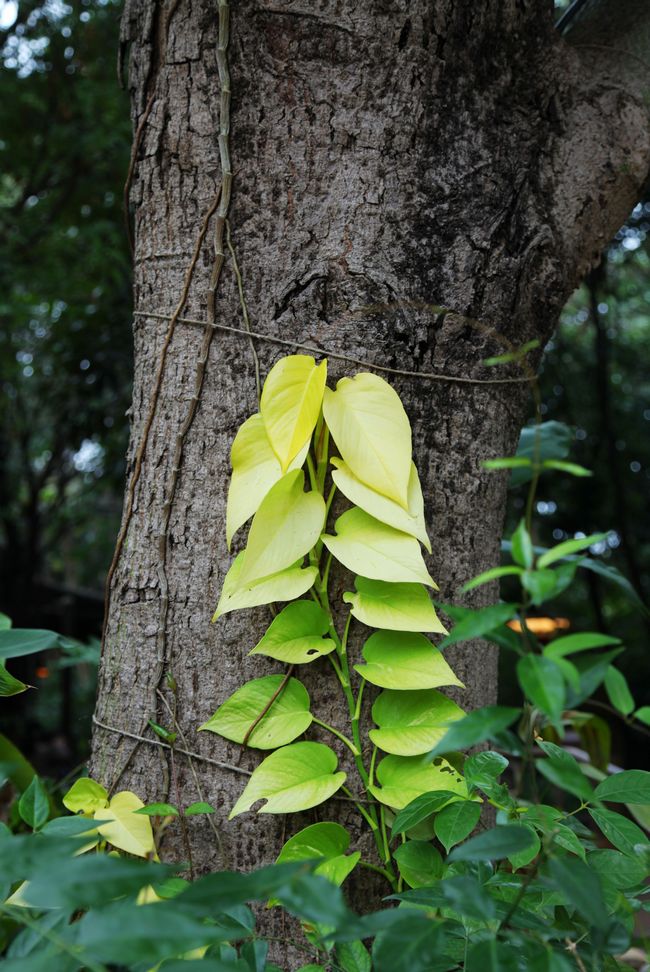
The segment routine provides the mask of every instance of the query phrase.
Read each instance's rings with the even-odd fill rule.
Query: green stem
[[[319,492],[316,471],[313,460],[310,453],[308,451],[307,456],[307,464],[310,482],[312,490]]]
[[[393,884],[393,877],[390,872],[383,868],[377,866],[369,862],[360,859],[359,864],[360,866],[379,874],[380,874],[388,880],[391,885]]]
[[[317,459],[316,477],[319,491],[323,494],[327,469],[329,444],[329,429],[324,422],[317,441],[316,450],[316,461]]]
[[[364,818],[370,827],[373,833],[377,837],[378,827],[378,823],[355,798],[353,793],[346,787],[342,785],[341,789],[354,803],[359,812]]]
[[[383,860],[386,865],[390,866],[390,860],[391,858],[385,820],[385,809],[383,804],[380,804],[379,810],[380,812],[380,822],[383,851]]]
[[[374,776],[375,764],[378,750],[376,745],[375,747],[374,745],[371,759],[369,771],[369,782],[372,786],[374,782]],[[364,683],[362,681],[362,686]]]
[[[312,721],[338,738],[348,747],[354,756],[360,755],[359,751],[351,740],[332,726],[314,716]]]

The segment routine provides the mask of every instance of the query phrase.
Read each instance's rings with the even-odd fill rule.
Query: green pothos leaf
[[[313,601],[299,600],[287,605],[273,620],[263,637],[249,654],[262,654],[289,664],[306,664],[336,649],[333,639],[322,637],[327,633],[330,623],[327,613]]]
[[[347,778],[345,772],[336,772],[337,762],[336,754],[325,744],[311,742],[299,742],[282,748],[269,755],[254,771],[249,782],[229,815],[229,820],[248,810],[259,800],[267,801],[260,809],[259,813],[285,813],[305,810],[324,802],[338,790]]]
[[[278,674],[251,680],[241,687],[221,705],[210,719],[200,726],[198,730],[208,730],[241,744],[262,712],[268,709],[250,734],[246,745],[261,749],[274,749],[289,743],[304,732],[312,722],[309,695],[301,682],[292,677],[284,684],[284,676]]]
[[[389,755],[380,762],[377,768],[377,784],[370,787],[372,794],[382,803],[399,810],[405,807],[418,796],[438,790],[445,790],[468,798],[467,784],[450,763],[439,757],[432,762],[424,757],[404,757]]]

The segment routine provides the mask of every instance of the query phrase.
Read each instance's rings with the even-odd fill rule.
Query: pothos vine
[[[446,634],[427,589],[437,589],[422,557],[421,546],[432,549],[425,526],[422,492],[412,456],[410,423],[396,391],[380,377],[365,372],[340,380],[335,391],[326,387],[327,362],[317,365],[311,356],[293,355],[281,359],[267,375],[258,412],[243,423],[232,446],[233,473],[228,498],[226,527],[227,541],[252,517],[247,546],[235,559],[225,579],[214,620],[231,611],[287,601],[252,651],[288,664],[287,673],[256,678],[239,688],[201,728],[250,747],[274,751],[257,767],[231,812],[233,818],[264,799],[260,812],[283,813],[308,810],[341,791],[351,798],[373,833],[381,863],[360,862],[380,871],[395,888],[398,884],[387,837],[387,815],[401,810],[419,793],[441,793],[440,807],[471,801],[467,785],[451,761],[427,756],[463,710],[437,690],[440,686],[461,685],[440,652],[424,633]],[[295,668],[325,658],[339,683],[348,711],[349,736],[311,712],[308,692],[293,673]],[[318,823],[288,840],[280,859],[331,841],[342,850],[336,876],[342,880],[361,858],[358,852],[345,856],[350,837],[336,823]],[[355,799],[333,749],[321,742],[298,740],[313,724],[334,735],[351,752],[364,796]],[[342,596],[349,609],[341,631],[330,601],[330,572],[334,561],[356,574],[355,590]],[[375,629],[363,645],[363,664],[350,664],[349,633],[354,620]],[[363,691],[367,682],[382,689],[371,710],[376,726],[368,732],[372,756],[361,725]],[[334,533],[326,532],[333,499],[337,490],[353,504],[334,524]]]

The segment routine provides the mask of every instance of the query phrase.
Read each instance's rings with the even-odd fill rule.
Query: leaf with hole
[[[262,416],[258,413],[246,420],[240,428],[232,445],[231,453],[232,475],[228,493],[226,520],[226,536],[229,549],[234,534],[250,517],[254,515],[268,492],[283,475],[282,467],[269,442]],[[299,468],[304,464],[309,444],[309,440],[289,466],[289,470]]]
[[[279,360],[270,371],[264,383],[260,403],[260,410],[268,438],[284,472],[288,469],[290,464],[309,440],[316,425],[321,408],[327,375],[327,363],[325,359],[317,366],[312,356],[299,354],[286,356]]]
[[[365,664],[354,665],[355,670],[366,680],[383,688],[403,690],[413,690],[451,685],[464,686],[457,678],[439,650],[422,633],[378,631],[366,641],[362,652]]]
[[[284,475],[268,492],[254,516],[250,530],[247,545],[244,551],[238,581],[240,586],[247,585],[289,568],[303,557],[317,542],[325,520],[325,503],[323,497],[315,491],[304,493],[304,471],[294,470]]]
[[[329,551],[348,569],[371,579],[389,582],[421,583],[437,589],[425,565],[419,543],[416,539],[379,521],[356,506],[339,517],[335,523],[336,535],[324,534],[321,539]]]
[[[358,575],[355,579],[356,593],[348,592],[344,593],[343,600],[351,605],[351,613],[358,620],[370,627],[400,631],[429,632],[448,634],[445,628],[439,619],[426,588],[418,583],[393,583],[374,580]]]
[[[353,378],[342,378],[337,384],[336,391],[325,390],[323,402],[324,417],[343,459],[354,475],[371,488],[399,504],[403,509],[408,511],[408,488],[411,471],[412,451],[410,424],[398,394],[385,380],[373,374],[359,373]]]
[[[97,821],[109,821],[98,824],[97,830],[103,838],[115,848],[140,857],[145,857],[155,849],[152,829],[149,817],[140,815],[135,812],[144,806],[143,802],[131,791],[121,791],[114,795],[107,807],[98,808],[93,815]]]
[[[405,692],[388,689],[380,693],[373,706],[372,717],[379,728],[369,731],[370,740],[383,751],[397,755],[410,756],[426,753],[445,736],[449,723],[463,717],[464,712],[456,703],[434,689],[424,689]]]
[[[302,568],[299,562],[286,569],[248,585],[242,584],[240,579],[244,553],[243,551],[235,559],[228,572],[224,581],[218,605],[212,620],[216,621],[221,616],[232,611],[272,603],[292,600],[301,596],[312,586],[319,571],[316,567]]]
[[[347,499],[376,519],[400,531],[415,537],[422,542],[426,549],[431,553],[431,543],[427,533],[424,517],[424,504],[421,486],[415,464],[411,462],[411,470],[408,485],[408,509],[404,510],[402,506],[363,483],[339,457],[333,457],[331,461],[335,468],[332,474],[332,480]]]
[[[289,678],[279,695],[274,698],[283,684],[285,676],[277,674],[251,680],[235,691],[199,729],[214,732],[241,745],[253,724],[264,710],[269,709],[252,731],[246,743],[253,748],[272,749],[286,745],[306,731],[312,721],[309,695],[301,682],[294,678]]]
[[[260,808],[259,813],[287,813],[309,809],[323,802],[333,795],[344,783],[347,775],[343,772],[336,772],[337,758],[334,752],[325,744],[310,742],[299,742],[279,749],[264,759],[254,771],[247,785],[229,815],[229,820],[248,810],[259,800],[266,800],[265,804]]]
[[[467,799],[468,793],[466,784],[462,777],[448,761],[439,758],[432,762],[422,757],[405,757],[390,755],[380,761],[376,774],[377,783],[369,788],[378,801],[400,811],[415,799],[423,794],[438,790],[442,790],[457,794]]]
[[[313,601],[299,600],[289,604],[274,618],[265,634],[249,654],[261,654],[281,661],[287,664],[306,664],[334,650],[336,646],[332,639],[322,637],[327,633],[329,626],[328,614]]]

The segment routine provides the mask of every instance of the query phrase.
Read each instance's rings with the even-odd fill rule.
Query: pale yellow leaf
[[[290,567],[303,557],[317,542],[325,520],[325,503],[323,497],[315,491],[304,493],[304,473],[300,470],[294,470],[283,476],[266,495],[253,519],[239,574],[239,584],[246,585]]]
[[[410,424],[399,397],[392,387],[378,376],[368,373],[361,373],[352,378],[343,378],[338,382],[336,391],[325,389],[323,404],[324,417],[343,459],[354,475],[372,489],[394,501],[408,512],[408,488],[411,471],[411,431]]]
[[[275,602],[290,601],[304,594],[313,584],[318,572],[316,567],[301,568],[300,563],[248,585],[240,584],[240,574],[244,554],[240,553],[235,559],[226,576],[217,608],[212,620],[216,621],[219,617],[234,610],[254,607]]]
[[[384,523],[419,539],[430,553],[431,545],[426,529],[423,497],[417,470],[412,462],[408,486],[408,510],[404,510],[402,506],[363,483],[341,459],[334,457],[331,461],[336,468],[332,473],[332,478],[338,489],[353,503],[372,516]]]
[[[145,805],[132,791],[121,791],[112,798],[108,807],[95,810],[95,819],[107,821],[96,828],[101,836],[115,848],[140,857],[145,857],[154,851],[154,839],[150,820],[148,816],[134,813]]]
[[[341,515],[335,525],[337,536],[323,535],[322,540],[330,552],[348,569],[371,579],[393,582],[410,582],[421,583],[437,589],[425,565],[418,541],[413,537],[394,529],[356,507]]]
[[[273,367],[264,384],[260,405],[261,413],[270,443],[285,472],[292,461],[309,441],[317,422],[321,407],[327,374],[327,363],[325,359],[317,367],[313,357],[306,355],[291,355],[283,358]]]
[[[228,494],[226,521],[226,536],[229,549],[234,534],[258,509],[262,501],[271,488],[283,475],[281,464],[274,452],[269,441],[261,414],[257,413],[246,420],[240,428],[233,443],[231,452],[232,476]],[[290,468],[300,468],[304,463],[309,445],[308,439],[299,453],[290,464]]]

